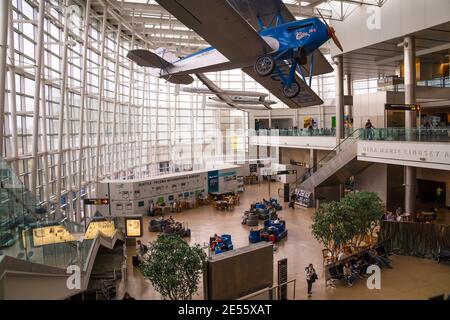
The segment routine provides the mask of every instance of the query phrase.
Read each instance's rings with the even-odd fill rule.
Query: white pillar
[[[405,104],[416,104],[416,75],[415,62],[416,58],[415,51],[415,40],[413,36],[409,36],[404,39],[403,45],[404,47],[404,70],[405,92]],[[416,168],[414,167],[405,166],[405,212],[414,215],[416,210]],[[405,129],[408,131],[416,126],[416,112],[412,111],[405,111]],[[413,135],[406,132],[406,136],[409,141]]]
[[[341,139],[344,138],[344,123],[343,119],[344,115],[344,88],[343,65],[343,56],[338,56],[333,58],[336,68],[335,72],[336,92],[336,140],[337,145],[339,144]]]

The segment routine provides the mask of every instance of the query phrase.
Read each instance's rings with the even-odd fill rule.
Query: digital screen
[[[126,227],[126,233],[127,237],[141,237],[142,235],[142,222],[141,218],[127,218],[125,219]]]
[[[84,206],[85,205],[108,205],[109,203],[109,199],[104,198],[102,199],[83,199]]]

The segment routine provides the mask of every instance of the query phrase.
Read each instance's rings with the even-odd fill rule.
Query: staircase
[[[64,299],[81,292],[85,290],[100,246],[111,249],[116,245],[117,241],[124,242],[124,235],[117,229],[111,239],[99,233],[94,239],[84,239],[77,236],[84,233],[84,226],[65,220],[57,221],[43,208],[39,204],[4,160],[0,158],[0,299]],[[67,266],[77,266],[80,271],[80,287],[76,289],[68,289],[67,280],[71,274],[67,273]]]
[[[345,183],[350,177],[359,173],[371,165],[371,162],[357,161],[357,144],[359,136],[362,132],[360,129],[354,131],[331,151],[322,158],[317,164],[317,165],[310,169],[294,183],[294,187],[310,192],[314,192],[315,188],[325,186],[333,186]]]

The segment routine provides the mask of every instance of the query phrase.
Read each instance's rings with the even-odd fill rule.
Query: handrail
[[[286,282],[270,287],[265,288],[237,299],[238,300],[247,300],[251,298],[262,294],[268,292],[272,291],[276,289],[279,289],[283,286],[287,286],[289,284],[293,282],[294,284],[293,295],[293,299],[295,300],[296,280],[297,279],[293,279]],[[277,290],[278,293],[279,290]]]
[[[308,169],[305,173],[296,180],[291,185],[296,187],[303,182],[308,178],[321,167],[321,165],[332,153],[336,152],[341,149],[342,145],[348,141],[350,139],[356,138],[358,139],[359,138],[359,134],[360,129],[356,129],[353,131],[343,140],[334,148],[322,157],[313,167]],[[359,133],[355,136],[355,133]]]

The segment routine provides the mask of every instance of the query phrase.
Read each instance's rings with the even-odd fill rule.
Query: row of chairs
[[[326,278],[326,286],[331,286],[335,287],[334,282],[341,280],[343,281],[346,280],[343,269],[344,265],[348,262],[353,266],[359,261],[363,261],[358,267],[358,269],[366,271],[369,266],[376,263],[375,259],[369,254],[369,249],[367,249],[352,255],[339,262],[332,263],[325,266]],[[383,245],[379,245],[374,248],[377,252],[379,256],[388,258],[388,253]]]

